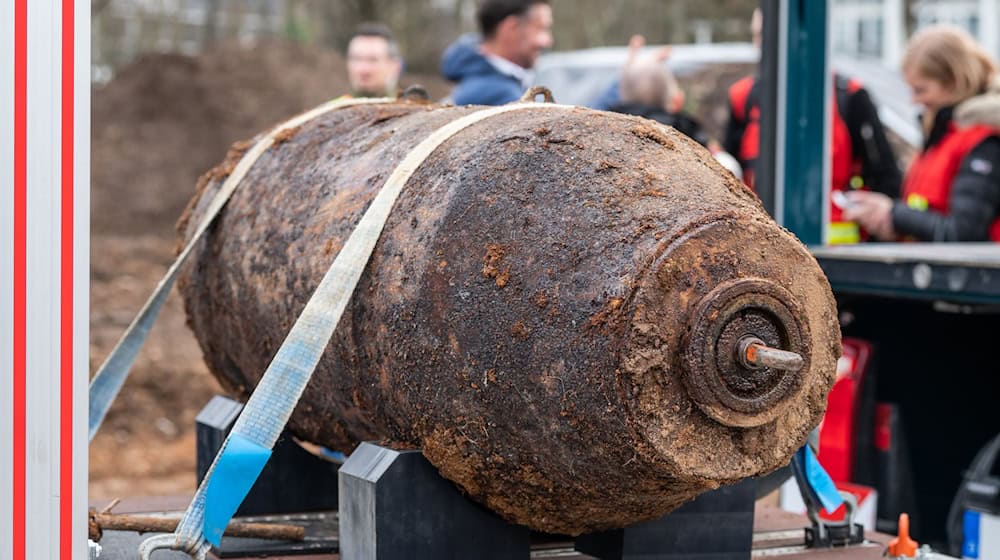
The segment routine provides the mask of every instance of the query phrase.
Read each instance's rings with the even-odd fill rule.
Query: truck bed
[[[810,247],[811,251],[826,274],[836,294],[858,294],[976,304],[1000,304],[1000,245],[991,243],[870,243],[846,246]]]

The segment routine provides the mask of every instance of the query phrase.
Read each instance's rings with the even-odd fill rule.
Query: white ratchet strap
[[[322,115],[342,108],[366,104],[381,104],[397,101],[391,98],[363,99],[342,98],[325,103],[276,127],[244,154],[210,203],[201,222],[185,247],[172,264],[138,314],[126,330],[91,381],[89,391],[88,441],[92,441],[125,380],[175,281],[181,267],[205,232],[223,208],[239,184],[260,156],[273,145],[282,133],[300,126]]]
[[[574,109],[570,106],[522,101],[515,103],[476,111],[443,125],[414,147],[397,166],[381,188],[327,271],[264,373],[203,480],[174,534],[154,536],[143,542],[139,549],[141,559],[149,560],[154,550],[169,549],[182,551],[199,560],[206,558],[211,546],[209,539],[217,544],[225,527],[255,481],[310,379],[345,309],[373,251],[398,196],[408,180],[424,161],[444,142],[467,127],[501,114],[528,109]],[[549,92],[532,89],[524,97],[529,100],[539,93],[551,99]]]

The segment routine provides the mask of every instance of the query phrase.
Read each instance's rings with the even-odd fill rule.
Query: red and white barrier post
[[[90,3],[79,0],[0,0],[0,450],[0,557],[18,560],[86,558],[87,458],[86,426],[88,375],[90,48]]]

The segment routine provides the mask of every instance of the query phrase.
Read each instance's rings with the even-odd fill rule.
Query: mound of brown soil
[[[95,232],[143,233],[172,235],[172,225],[193,193],[197,177],[223,159],[231,143],[246,139],[300,112],[345,93],[349,89],[344,60],[336,51],[294,44],[270,44],[250,49],[231,44],[198,57],[169,54],[148,55],[120,71],[112,82],[94,91],[92,113],[92,227]],[[435,98],[447,94],[447,83],[435,76],[408,76],[406,82],[424,84]]]

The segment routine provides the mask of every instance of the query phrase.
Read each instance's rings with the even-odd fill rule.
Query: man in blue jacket
[[[517,100],[530,85],[532,78],[531,70],[542,51],[552,46],[552,12],[548,0],[483,0],[478,6],[477,17],[482,37],[467,35],[460,38],[445,51],[442,60],[442,72],[446,78],[457,83],[451,97],[456,105],[478,104],[483,105],[498,105]]]

